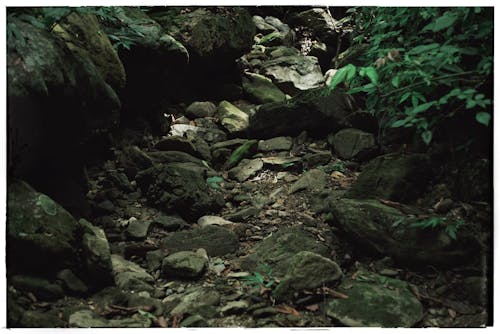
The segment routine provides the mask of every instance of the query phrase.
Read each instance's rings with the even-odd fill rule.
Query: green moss
[[[49,197],[41,193],[38,197],[37,205],[39,205],[43,210],[46,214],[53,216],[57,214],[57,206],[55,202]]]

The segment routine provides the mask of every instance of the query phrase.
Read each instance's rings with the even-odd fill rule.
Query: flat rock
[[[303,174],[290,188],[288,192],[290,194],[299,191],[304,190],[315,191],[323,189],[328,183],[329,177],[326,173],[321,170],[317,169],[312,169]]]
[[[326,304],[326,314],[347,326],[354,327],[411,327],[421,320],[423,313],[423,309],[422,305],[410,290],[406,282],[367,272],[362,271],[355,274],[357,279],[346,278],[336,290],[346,295],[350,298],[344,299],[334,299]]]
[[[134,220],[132,221],[131,221],[127,227],[126,231],[126,235],[130,238],[135,240],[139,240],[144,239],[146,238],[150,228],[152,221]]]
[[[238,238],[235,233],[225,228],[217,226],[205,226],[207,227],[197,228],[187,231],[180,231],[174,233],[163,240],[163,244],[172,252],[195,250],[199,248],[204,248],[207,252],[209,256],[221,256],[226,254],[235,252],[239,247],[239,243]]]
[[[162,151],[177,151],[184,152],[193,156],[200,157],[202,156],[198,151],[193,142],[186,138],[178,136],[167,136],[160,139],[154,146],[155,149]]]
[[[351,128],[347,129],[342,129],[333,136],[329,138],[329,143],[332,145],[339,156],[344,159],[355,159],[360,160],[366,157],[376,149],[376,144],[374,135],[370,133],[358,129]]]
[[[265,157],[261,158],[265,165],[274,166],[286,166],[292,164],[298,163],[298,162],[302,161],[302,159],[298,157],[287,157],[273,156],[271,157]]]
[[[318,288],[325,284],[331,283],[341,278],[343,274],[341,269],[334,261],[315,253],[308,251],[302,251],[293,256],[290,266],[285,276],[274,290],[272,295],[278,300],[285,300],[292,297],[294,292],[299,292],[302,290]]]
[[[113,270],[115,274],[115,280],[117,287],[127,291],[133,291],[137,292],[144,291],[152,292],[154,289],[152,285],[154,284],[154,278],[149,274],[141,267],[133,262],[125,260],[124,258],[116,254],[112,254],[111,258],[113,266]]]
[[[220,130],[216,128],[196,126],[188,124],[172,124],[169,134],[171,135],[184,136],[190,132],[199,136],[205,140],[209,144],[218,142],[226,140],[227,136],[224,131]]]
[[[290,137],[280,136],[282,137],[277,137],[266,140],[263,140],[259,141],[258,146],[258,150],[261,151],[265,152],[274,151],[287,151],[291,149],[293,144],[293,141],[291,137]]]
[[[241,132],[248,127],[248,122],[249,118],[247,114],[232,104],[227,101],[223,101],[219,103],[217,115],[220,120],[223,127],[230,133],[234,133]]]
[[[235,223],[218,216],[203,216],[198,219],[197,223],[200,227],[211,226],[209,225],[226,226],[230,226],[235,224]]]
[[[228,176],[233,179],[240,181],[238,182],[243,182],[249,178],[254,175],[263,168],[264,164],[261,159],[255,159],[249,160],[244,158],[238,165],[238,166],[233,168],[228,171]]]
[[[244,300],[240,300],[242,301],[232,301],[227,303],[227,304],[220,308],[220,313],[223,315],[227,315],[244,313],[249,307],[249,303]]]
[[[203,102],[199,101],[196,101],[189,105],[186,110],[186,116],[190,118],[191,119],[207,117],[210,117],[214,116],[215,112],[216,112],[217,108],[212,102],[207,101]]]
[[[250,101],[260,104],[276,102],[281,102],[286,100],[286,95],[277,87],[273,84],[271,80],[259,74],[249,72],[245,72],[243,76],[242,82],[243,90],[246,95]]]
[[[203,313],[203,309],[212,306],[220,304],[220,294],[215,289],[198,286],[200,287],[195,287],[189,288],[184,292],[170,295],[165,298],[163,302],[167,309],[167,311],[170,315],[181,314],[191,314],[191,315]]]
[[[183,251],[174,253],[170,255],[163,259],[162,264],[162,274],[167,277],[194,278],[200,277],[206,269],[208,264],[208,259],[203,249],[203,252],[197,251],[196,252],[190,251]]]

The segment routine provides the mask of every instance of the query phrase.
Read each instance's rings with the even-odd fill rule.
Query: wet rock
[[[64,269],[56,275],[57,279],[61,280],[64,288],[71,293],[76,294],[87,294],[88,288],[72,271],[68,269]]]
[[[262,104],[276,102],[281,102],[286,100],[286,95],[277,87],[273,84],[271,80],[259,74],[249,72],[245,72],[243,76],[242,82],[243,90],[245,94],[249,100],[258,104]]]
[[[150,228],[152,221],[134,220],[130,222],[129,223],[125,232],[127,236],[131,239],[136,240],[141,240],[146,238]]]
[[[287,151],[291,149],[293,144],[293,141],[291,137],[276,137],[267,140],[263,140],[259,141],[258,146],[258,150],[261,151],[265,152],[276,151]]]
[[[205,102],[194,102],[187,107],[186,112],[186,116],[190,118],[191,119],[207,117],[212,117],[214,116],[217,109],[217,107],[211,102],[207,101]]]
[[[251,249],[251,253],[240,260],[242,269],[249,271],[258,271],[260,267],[263,263],[273,268],[273,275],[277,278],[283,278],[293,262],[294,255],[303,251],[308,251],[316,253],[322,256],[328,256],[329,252],[328,247],[316,240],[313,234],[297,228],[284,228],[261,241]]]
[[[79,261],[76,254],[78,243],[76,237],[79,227],[78,222],[63,208],[46,195],[37,192],[26,183],[20,181],[11,183],[8,188],[7,219],[7,266],[11,272],[21,271],[28,272],[40,272],[46,274],[54,273],[62,269],[74,267]]]
[[[370,198],[379,198],[406,203],[415,199],[422,194],[426,187],[432,172],[429,158],[423,154],[414,154],[401,156],[391,154],[378,157],[368,163],[352,186],[352,188],[347,192],[346,197],[363,199]]]
[[[65,322],[59,318],[55,312],[45,311],[40,311],[26,310],[20,319],[18,327],[31,328],[52,328],[65,327]]]
[[[328,183],[329,177],[326,173],[319,169],[312,169],[303,174],[290,188],[288,192],[290,194],[301,190],[318,191],[324,188]]]
[[[232,301],[227,303],[227,304],[220,308],[220,313],[225,316],[229,315],[236,314],[244,313],[249,307],[249,302],[245,301],[246,300],[243,300],[239,301]]]
[[[197,315],[193,315],[189,316],[185,319],[180,322],[180,327],[187,327],[191,328],[202,327],[209,327],[207,320],[200,315],[196,314]]]
[[[166,297],[163,301],[167,310],[168,314],[172,315],[179,314],[187,314],[192,315],[199,314],[203,316],[205,312],[209,311],[210,306],[218,305],[220,302],[220,295],[215,289],[198,286],[187,289],[185,292],[171,295]]]
[[[374,152],[376,148],[375,137],[370,133],[365,132],[361,130],[351,128],[341,130],[329,139],[329,143],[333,146],[336,152],[344,159],[356,159],[361,160],[367,157]]]
[[[338,265],[333,261],[327,258],[309,251],[302,251],[293,256],[290,267],[278,286],[273,290],[273,296],[278,300],[286,300],[292,297],[294,292],[299,292],[305,289],[314,289],[326,284],[334,282],[342,277],[342,271]]]
[[[221,122],[222,126],[230,133],[235,133],[240,132],[244,130],[248,127],[248,114],[242,111],[232,104],[226,101],[223,101],[219,104],[218,109],[217,116]]]
[[[100,287],[112,284],[114,280],[113,279],[111,257],[109,243],[103,230],[91,224],[87,221],[81,218],[78,223],[84,228],[84,232],[82,240],[82,245],[83,253],[85,256],[85,265],[87,274],[93,285]]]
[[[204,169],[190,163],[171,163],[169,164],[157,166],[141,172],[137,177],[137,183],[151,204],[166,212],[178,212],[190,219],[196,219],[205,214],[219,209],[223,206],[224,202],[222,195],[218,193],[214,194],[209,192],[209,190],[204,173]]]
[[[218,216],[203,216],[198,219],[197,223],[200,227],[211,226],[209,225],[226,226],[231,226],[235,224],[235,223]]]
[[[411,327],[421,320],[423,313],[423,308],[421,304],[410,290],[407,283],[403,281],[382,276],[367,272],[358,272],[356,275],[357,279],[346,278],[338,289],[338,291],[349,296],[347,299],[334,299],[327,303],[326,308],[326,314],[331,317],[339,321],[344,325],[354,327]]]
[[[214,226],[205,226],[207,227],[192,229],[194,230],[176,232],[164,239],[163,244],[172,252],[186,251],[193,250],[200,248],[204,248],[207,252],[209,256],[220,256],[234,252],[239,248],[239,243],[238,238],[235,233],[225,228]]]
[[[399,210],[383,204],[377,200],[360,200],[343,198],[330,203],[330,209],[337,228],[341,230],[358,245],[358,249],[387,255],[404,264],[430,264],[448,266],[458,263],[462,263],[472,259],[475,252],[479,252],[479,245],[473,234],[465,228],[458,231],[456,240],[452,239],[445,231],[443,226],[431,229],[412,227],[412,221]]]
[[[153,286],[154,282],[154,278],[146,272],[143,268],[136,264],[130,261],[125,260],[120,255],[113,254],[111,258],[113,266],[113,270],[115,275],[115,280],[117,287],[127,291],[133,291],[138,292],[142,291],[153,292],[154,290]]]
[[[60,285],[51,282],[46,279],[38,277],[21,275],[15,275],[9,279],[9,284],[13,285],[16,289],[31,292],[40,299],[49,301],[56,300],[64,296],[64,292]]]
[[[228,176],[233,179],[240,181],[238,182],[243,182],[249,178],[254,175],[263,168],[263,163],[261,159],[254,159],[250,160],[244,159],[238,164],[238,166],[233,168],[228,171]]]
[[[166,277],[193,278],[197,278],[201,276],[207,268],[208,262],[208,258],[204,249],[202,252],[184,251],[174,253],[163,259],[161,268],[162,274]]]

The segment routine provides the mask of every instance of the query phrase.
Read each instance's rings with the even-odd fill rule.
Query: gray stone
[[[26,310],[22,315],[19,321],[19,325],[14,327],[35,328],[52,328],[65,327],[65,322],[57,316],[56,312],[46,311],[40,311]]]
[[[394,154],[387,154],[376,158],[369,162],[364,168],[345,197],[362,199],[373,198],[379,198],[406,203],[416,199],[426,188],[432,172],[429,158],[423,154],[415,154],[398,156]]]
[[[277,278],[283,278],[293,262],[294,255],[303,251],[308,251],[316,253],[322,256],[329,256],[329,249],[325,245],[316,240],[315,236],[310,233],[298,228],[285,228],[273,234],[269,237],[261,241],[250,250],[248,255],[240,260],[242,269],[248,271],[258,271],[261,265],[265,265],[270,266],[273,270],[272,275]]]
[[[131,239],[137,240],[141,240],[146,238],[149,231],[149,229],[153,221],[134,220],[130,222],[129,223],[126,230],[126,235]]]
[[[66,290],[76,294],[84,294],[88,291],[88,287],[70,270],[68,269],[64,269],[57,274],[56,277],[63,282],[63,285]]]
[[[293,165],[302,161],[303,160],[299,157],[287,157],[274,156],[270,157],[267,157],[261,158],[265,165],[277,167],[275,166],[282,166]]]
[[[186,112],[186,116],[192,119],[206,117],[210,117],[214,116],[215,112],[216,112],[217,108],[212,102],[207,101],[205,102],[194,102],[187,107]]]
[[[146,272],[143,268],[136,264],[130,261],[125,260],[120,255],[113,254],[111,258],[113,266],[113,270],[115,274],[115,281],[117,286],[122,289],[128,291],[133,291],[137,292],[144,291],[153,292],[154,290],[153,283],[154,285],[154,278]]]
[[[235,224],[235,223],[218,216],[203,216],[198,219],[197,223],[200,227],[211,226],[209,225],[226,226],[231,226]]]
[[[310,168],[311,167],[319,165],[325,165],[329,163],[332,158],[332,155],[330,151],[324,151],[322,152],[310,153],[305,155],[303,159],[307,164]]]
[[[259,151],[267,152],[272,151],[287,151],[291,149],[293,144],[293,141],[291,137],[285,137],[281,136],[283,137],[277,137],[266,140],[263,140],[259,141],[258,146]]]
[[[277,314],[278,312],[275,307],[270,306],[268,307],[260,308],[253,311],[253,316],[256,318],[261,318],[273,316]]]
[[[257,31],[262,33],[267,34],[278,30],[276,28],[268,23],[260,16],[255,15],[255,16],[252,17],[254,23],[257,29]]]
[[[242,300],[243,301],[232,301],[227,303],[227,304],[220,308],[220,313],[225,316],[234,314],[238,314],[243,313],[248,309],[249,305],[250,304],[246,301]]]
[[[204,309],[210,306],[218,305],[220,302],[220,295],[215,289],[203,287],[200,286],[187,289],[185,292],[178,294],[174,294],[166,297],[163,301],[167,309],[168,314],[172,315],[179,314],[202,314]]]
[[[273,295],[278,301],[282,301],[292,297],[294,292],[300,292],[301,290],[314,289],[320,287],[325,284],[331,283],[341,278],[343,274],[341,269],[334,261],[315,253],[308,251],[302,251],[293,256],[290,267],[278,286],[273,290]]]
[[[257,216],[260,212],[260,209],[254,206],[250,206],[250,207],[240,209],[235,212],[226,215],[225,218],[232,221],[240,222],[244,221],[249,218]]]
[[[180,251],[172,254],[163,259],[162,264],[162,274],[167,278],[171,276],[175,277],[186,278],[197,278],[201,276],[207,268],[208,262],[208,258],[200,252],[186,251]]]
[[[154,271],[160,268],[161,264],[163,260],[168,254],[168,252],[161,249],[153,251],[150,251],[146,253],[146,260],[147,266],[150,272]]]
[[[263,168],[263,163],[261,159],[254,159],[250,160],[244,159],[238,164],[238,166],[233,168],[228,171],[228,176],[233,179],[240,181],[238,182],[243,182],[249,178],[254,175]]]
[[[173,231],[178,230],[178,229],[188,225],[188,223],[183,219],[179,216],[164,215],[160,213],[159,215],[154,218],[153,219],[153,224],[160,226],[166,230],[169,231]]]
[[[242,82],[243,90],[249,100],[253,102],[258,104],[262,104],[276,102],[282,102],[286,100],[286,95],[277,87],[273,84],[271,80],[259,74],[249,72],[245,72],[243,76]]]
[[[10,278],[9,283],[17,289],[31,292],[41,300],[49,300],[49,301],[58,299],[64,297],[64,292],[60,285],[52,283],[47,280],[43,278],[30,276],[20,275],[16,275]]]
[[[238,238],[235,233],[225,228],[214,226],[208,226],[201,228],[196,228],[192,230],[176,232],[164,239],[163,243],[171,252],[175,252],[193,250],[200,248],[204,248],[207,252],[209,256],[221,256],[226,254],[235,252],[239,247],[239,243]]]
[[[329,142],[342,159],[361,159],[365,158],[376,149],[376,144],[374,135],[357,129],[350,128],[341,130],[334,135],[331,139],[329,137]]]
[[[192,133],[197,135],[204,139],[207,143],[211,144],[222,141],[226,140],[227,136],[225,132],[221,130],[216,128],[196,126],[188,124],[174,124],[171,126],[170,135],[184,136],[188,133]]]
[[[196,315],[193,315],[189,316],[180,322],[180,327],[187,327],[189,328],[193,327],[198,328],[205,327],[209,327],[207,320],[197,313]]]
[[[147,328],[151,326],[152,322],[147,316],[139,314],[135,314],[130,317],[122,319],[114,319],[108,320],[100,317],[91,310],[82,310],[74,313],[70,315],[69,320],[69,327],[88,328],[93,328],[97,327],[106,328]]]
[[[223,101],[219,103],[218,109],[217,116],[221,122],[222,126],[230,133],[235,133],[244,131],[248,126],[248,115],[232,104],[227,101]]]
[[[185,152],[177,151],[159,151],[155,152],[150,152],[150,156],[155,163],[169,164],[167,163],[192,163],[200,166],[204,166],[203,162],[199,159]]]
[[[350,297],[346,299],[334,299],[326,304],[326,314],[331,317],[336,319],[346,326],[357,327],[411,327],[421,320],[423,313],[423,308],[421,304],[410,290],[407,283],[403,281],[382,276],[373,273],[365,272],[357,272],[355,276],[359,279],[346,278],[336,290]]]
[[[160,139],[154,146],[155,149],[162,151],[177,151],[184,152],[193,156],[200,158],[202,157],[200,153],[197,150],[195,146],[192,141],[186,138],[178,136],[167,136]]]
[[[294,24],[302,26],[307,28],[315,34],[313,35],[320,37],[321,39],[329,42],[336,39],[337,34],[336,29],[336,23],[335,19],[331,16],[329,12],[322,8],[313,8],[308,10],[300,12],[293,17],[292,21]]]
[[[329,177],[326,173],[321,170],[317,169],[312,169],[303,174],[290,188],[288,192],[290,194],[299,191],[303,190],[316,191],[323,189],[328,183]]]

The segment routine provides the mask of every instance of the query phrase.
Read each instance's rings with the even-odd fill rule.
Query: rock
[[[78,294],[83,295],[81,294],[86,294],[88,290],[88,288],[72,271],[68,269],[65,269],[56,274],[57,279],[61,280],[63,284],[62,284],[65,289],[71,293]]]
[[[246,9],[237,7],[227,8],[223,11],[213,8],[197,8],[190,11],[183,11],[179,8],[167,8],[163,11],[159,11],[153,15],[153,18],[163,26],[165,30],[171,32],[172,36],[184,44],[192,55],[199,58],[212,59],[224,59],[228,60],[237,58],[250,48],[252,44],[252,40],[255,33],[255,27],[251,17]]]
[[[252,17],[252,19],[256,27],[258,32],[265,34],[271,33],[278,30],[273,26],[265,21],[263,17],[256,15]]]
[[[186,112],[186,116],[192,119],[206,117],[212,117],[215,115],[217,108],[212,102],[207,101],[205,102],[194,102],[187,107]]]
[[[263,140],[259,141],[258,146],[259,151],[267,152],[272,151],[288,151],[292,148],[293,142],[292,138],[290,137],[277,137],[266,140]]]
[[[242,82],[243,90],[249,100],[258,104],[262,104],[276,102],[282,102],[286,100],[286,95],[277,87],[273,84],[271,80],[259,74],[249,72],[245,72],[243,76]]]
[[[464,263],[471,259],[472,255],[479,251],[478,242],[472,233],[466,229],[460,229],[457,233],[457,239],[453,240],[445,231],[443,226],[432,229],[415,228],[411,226],[412,220],[398,210],[383,204],[377,200],[360,200],[343,198],[329,203],[331,213],[335,222],[336,228],[344,232],[349,238],[357,243],[357,249],[388,255],[400,263],[407,265],[424,264],[430,264],[442,266],[450,266],[456,263]]]
[[[209,327],[207,320],[200,315],[196,314],[197,315],[193,315],[189,316],[180,322],[180,327],[186,327],[190,328],[197,327]]]
[[[260,208],[253,206],[249,206],[251,207],[241,209],[227,215],[224,217],[232,221],[243,222],[248,219],[248,218],[257,216],[260,212]]]
[[[296,25],[304,27],[317,36],[326,42],[337,42],[336,22],[329,12],[322,8],[313,8],[308,10],[300,12],[292,17],[291,21]]]
[[[188,226],[188,223],[183,219],[179,216],[173,215],[175,216],[165,215],[164,215],[160,213],[160,214],[153,219],[153,224],[160,226],[166,230],[169,231],[174,231],[185,226]]]
[[[129,223],[125,232],[127,236],[131,239],[136,240],[141,240],[146,238],[150,228],[152,221],[134,220],[130,222]]]
[[[267,157],[261,158],[265,165],[267,165],[271,167],[275,167],[280,166],[284,168],[288,167],[286,166],[291,166],[302,161],[303,160],[299,157],[285,157],[276,156],[272,157]]]
[[[365,272],[358,272],[356,277],[365,279],[356,279],[346,278],[338,289],[336,290],[350,297],[346,299],[334,299],[326,304],[326,314],[331,317],[339,321],[344,325],[352,327],[411,327],[421,320],[423,315],[423,309],[422,305],[410,290],[407,283],[403,281],[382,276],[373,273]]]
[[[154,148],[161,151],[177,151],[184,152],[191,155],[196,157],[201,158],[202,156],[197,150],[195,146],[191,141],[186,138],[178,136],[168,136],[160,139],[160,141],[155,144]]]
[[[350,128],[341,130],[334,135],[329,142],[342,159],[354,159],[361,160],[372,154],[376,149],[375,137],[371,134],[357,129]]]
[[[146,253],[146,259],[147,267],[150,272],[152,272],[160,268],[161,264],[163,260],[168,254],[169,253],[161,249],[159,249],[154,251],[150,251]]]
[[[11,272],[38,272],[50,275],[62,269],[75,267],[79,260],[77,255],[78,243],[76,237],[79,227],[78,222],[63,208],[49,197],[36,191],[27,184],[21,181],[13,181],[8,185],[7,220],[7,266]]]
[[[160,316],[163,314],[164,310],[161,300],[146,296],[141,296],[141,293],[134,294],[130,293],[128,297],[128,307],[137,307],[141,309],[149,309],[152,314],[156,316]]]
[[[106,34],[101,33],[102,28],[94,15],[73,12],[56,23],[52,28],[52,32],[57,35],[65,41],[67,47],[73,52],[84,57],[91,59],[94,64],[106,82],[116,90],[124,88],[126,80],[125,70],[121,61]]]
[[[303,159],[307,165],[307,166],[312,167],[319,165],[325,165],[329,163],[332,158],[332,155],[330,151],[320,151],[322,152],[310,153],[306,154],[303,158]]]
[[[246,129],[248,125],[248,115],[242,111],[232,104],[226,101],[222,101],[219,105],[217,115],[222,125],[227,131],[231,133],[240,132]]]
[[[201,276],[207,268],[208,262],[208,258],[200,252],[186,251],[182,251],[174,253],[163,259],[161,268],[162,274],[166,277],[193,278],[197,278]]]
[[[171,126],[170,135],[184,136],[188,133],[191,133],[204,139],[207,143],[211,144],[222,141],[226,140],[227,136],[224,131],[220,130],[216,128],[196,126],[187,124],[175,124]]]
[[[244,313],[249,307],[249,303],[244,300],[240,300],[242,301],[233,301],[229,302],[224,306],[220,308],[220,313],[225,316],[229,315],[236,314]]]
[[[192,229],[194,230],[176,232],[165,238],[162,243],[172,252],[186,251],[193,250],[200,248],[204,248],[210,257],[219,256],[234,252],[239,249],[239,243],[238,238],[235,233],[225,228],[214,226],[205,226],[207,227]]]
[[[111,214],[115,212],[116,208],[114,204],[109,200],[105,200],[100,202],[99,202],[96,207],[96,209],[102,213],[107,214]]]
[[[148,153],[155,163],[167,164],[172,163],[192,163],[201,166],[205,166],[201,160],[187,153],[178,151],[158,151]]]
[[[283,278],[293,262],[294,255],[303,251],[308,251],[316,253],[322,256],[329,256],[329,249],[323,244],[317,241],[315,237],[310,233],[297,228],[284,228],[261,241],[249,251],[250,254],[241,259],[241,269],[248,271],[259,271],[262,264],[269,266],[273,269],[272,275],[276,278]]]
[[[234,150],[233,150],[225,163],[223,167],[226,169],[231,168],[237,165],[243,158],[251,156],[256,152],[257,148],[257,140],[248,140],[243,143],[243,144],[239,146]]]
[[[136,179],[139,186],[151,204],[166,212],[179,212],[184,214],[188,219],[196,219],[212,211],[216,211],[222,207],[224,203],[223,196],[219,193],[211,193],[207,185],[205,172],[206,168],[202,168],[190,163],[171,163],[164,165],[159,165],[139,173]]]
[[[88,328],[93,328],[97,327],[108,328],[146,328],[151,327],[152,321],[147,316],[139,314],[138,313],[126,318],[122,319],[114,319],[108,320],[100,317],[91,310],[82,310],[74,313],[70,315],[69,320],[69,327]]]
[[[127,175],[121,172],[114,171],[110,171],[109,173],[108,171],[108,176],[112,183],[119,189],[126,192],[130,192],[133,191],[133,187],[128,178]]]
[[[111,257],[115,279],[116,285],[121,289],[128,291],[133,291],[138,292],[142,291],[153,292],[154,289],[152,285],[154,284],[154,278],[146,272],[143,268],[136,264],[130,261],[125,260],[120,255],[113,254]]]
[[[123,154],[120,158],[120,161],[126,170],[128,176],[134,178],[138,171],[142,170],[147,169],[153,166],[153,162],[150,156],[144,152],[136,146],[128,146],[123,149]]]
[[[275,307],[270,306],[268,307],[260,308],[253,311],[253,316],[256,318],[264,318],[271,317],[277,314],[278,312]]]
[[[416,199],[425,190],[432,172],[429,158],[423,154],[414,154],[401,156],[390,154],[376,157],[366,165],[361,173],[353,184],[351,189],[347,192],[346,197],[363,199],[370,198],[379,198],[406,203]]]
[[[342,277],[342,271],[338,265],[333,261],[318,254],[308,251],[302,251],[293,256],[290,267],[278,286],[273,290],[273,296],[279,301],[283,301],[293,297],[293,293],[303,290],[311,290],[322,286],[322,285],[334,282]]]
[[[238,166],[233,168],[228,171],[228,176],[233,179],[240,181],[238,182],[243,182],[249,178],[254,175],[263,168],[263,163],[261,159],[254,159],[250,160],[244,159],[238,164]]]
[[[106,286],[111,284],[114,282],[113,273],[109,243],[103,230],[91,224],[87,221],[81,218],[78,223],[84,228],[84,232],[82,240],[82,247],[85,258],[85,265],[87,274],[93,285],[100,287]]]
[[[19,325],[14,327],[35,328],[56,328],[65,327],[65,322],[59,318],[55,312],[45,311],[38,311],[28,310],[23,313],[21,319],[20,317]]]
[[[317,191],[323,189],[328,183],[329,177],[326,173],[319,169],[312,169],[303,174],[289,189],[288,193],[291,194],[298,191],[304,190],[313,191]]]
[[[220,226],[231,226],[235,224],[235,223],[218,216],[203,216],[198,219],[197,224],[201,227],[209,226],[213,225]]]
[[[166,297],[163,302],[167,309],[168,314],[173,315],[178,314],[193,315],[198,314],[203,315],[210,306],[218,305],[220,302],[220,295],[215,289],[203,287],[199,286],[200,287],[193,287],[180,294],[174,294]]]
[[[31,292],[40,299],[50,301],[56,300],[64,296],[64,292],[60,285],[52,283],[47,280],[43,278],[31,276],[19,275],[14,275],[9,280],[9,284],[14,286],[16,289]]]

